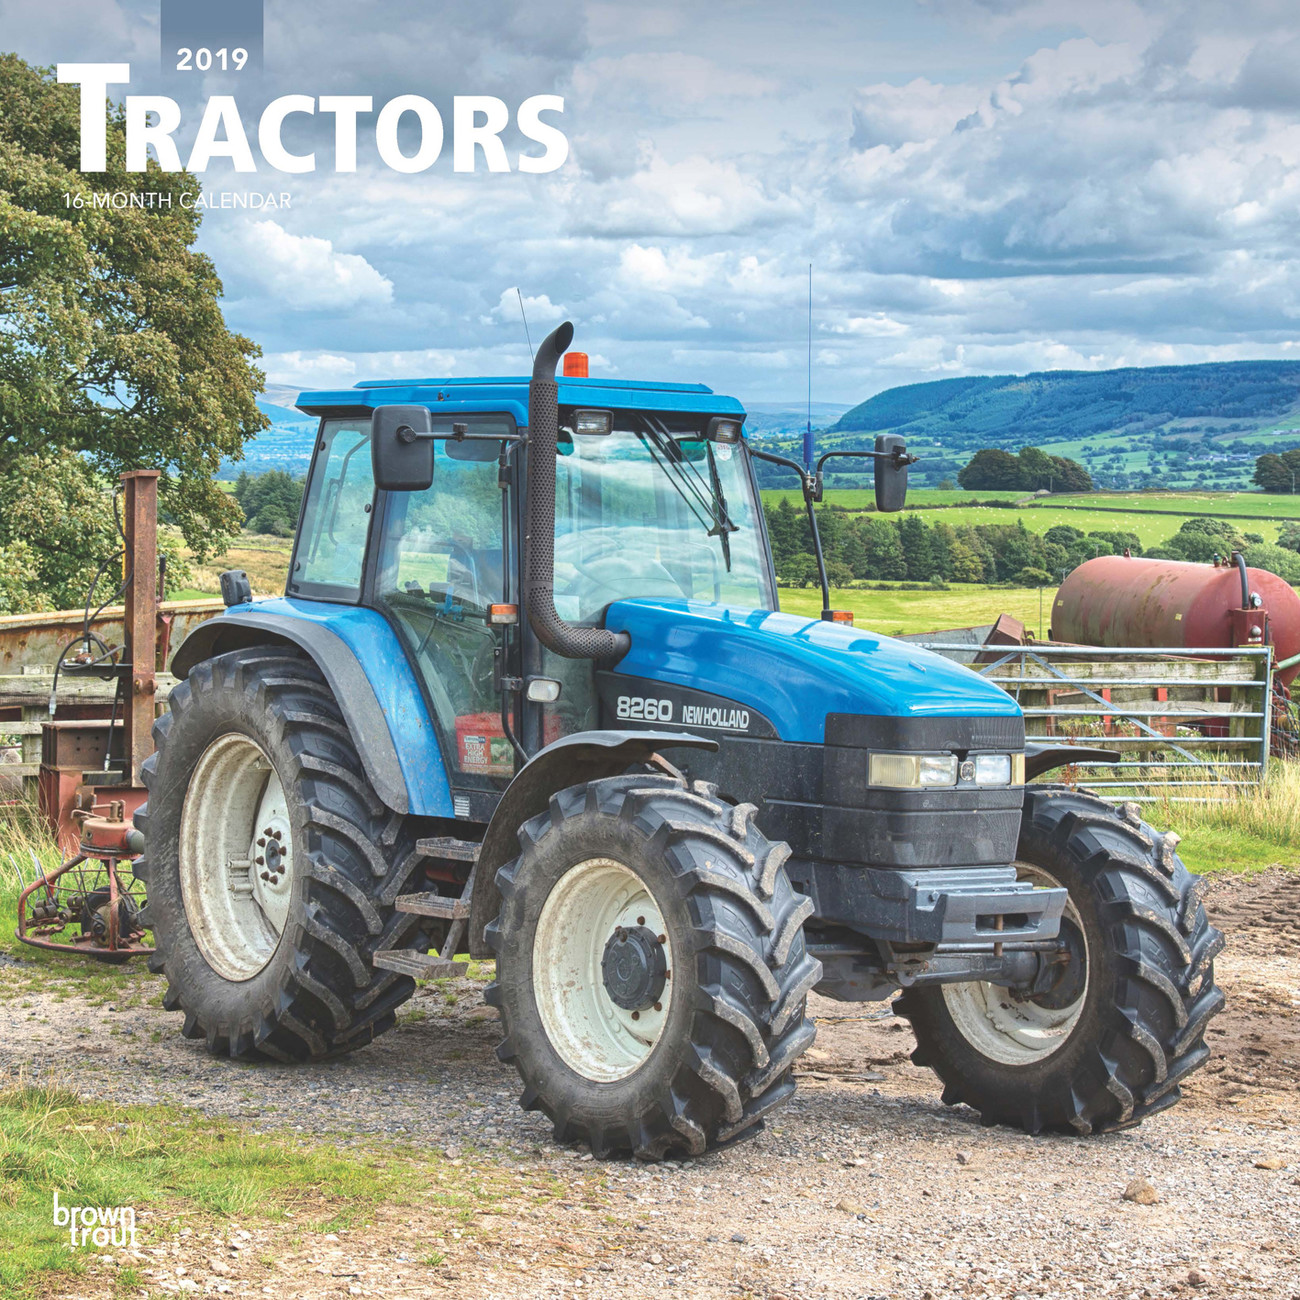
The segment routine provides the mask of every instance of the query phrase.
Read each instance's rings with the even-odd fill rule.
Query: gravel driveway
[[[583,1150],[556,1147],[543,1117],[516,1109],[517,1078],[495,1058],[496,1014],[482,1004],[482,980],[463,979],[421,989],[395,1031],[345,1060],[299,1069],[215,1059],[179,1035],[179,1018],[150,1007],[104,1008],[42,991],[8,995],[10,1012],[0,1029],[0,1071],[54,1079],[87,1095],[140,1102],[167,1101],[239,1119],[257,1131],[294,1131],[355,1143],[392,1139],[419,1144],[466,1168],[492,1167],[518,1179],[520,1195],[453,1232],[433,1216],[383,1214],[370,1228],[321,1236],[231,1225],[220,1237],[158,1235],[145,1255],[150,1292],[288,1297],[642,1295],[797,1297],[1261,1296],[1300,1300],[1300,874],[1273,872],[1249,881],[1218,881],[1206,901],[1231,940],[1218,966],[1230,1005],[1209,1032],[1216,1058],[1186,1087],[1183,1103],[1129,1132],[1085,1139],[982,1129],[970,1110],[942,1106],[934,1076],[910,1064],[911,1034],[887,1008],[812,1001],[821,1025],[795,1100],[752,1140],[686,1164],[597,1163]],[[547,1175],[564,1184],[559,1200],[530,1197],[529,1182]],[[1135,1179],[1150,1184],[1153,1204],[1124,1198]],[[120,1295],[90,1285],[67,1295]]]

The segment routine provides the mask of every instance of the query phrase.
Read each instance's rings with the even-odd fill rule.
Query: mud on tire
[[[1210,1056],[1203,1039],[1210,1019],[1224,1007],[1224,996],[1214,983],[1214,958],[1223,948],[1223,935],[1209,923],[1200,900],[1199,878],[1189,872],[1176,853],[1178,835],[1158,832],[1141,820],[1136,803],[1118,809],[1087,793],[1049,786],[1027,790],[1017,860],[1045,871],[1068,890],[1090,944],[1088,983],[1079,1017],[1059,1048],[1034,1064],[1007,1066],[979,1052],[955,1022],[941,987],[910,988],[893,1005],[911,1021],[918,1044],[911,1060],[934,1069],[944,1084],[944,1103],[972,1105],[986,1125],[1009,1124],[1035,1133],[1043,1129],[1066,1129],[1082,1134],[1128,1126],[1177,1102],[1182,1081]]]
[[[411,977],[372,968],[371,955],[380,948],[422,946],[421,919],[393,912],[393,902],[420,870],[411,829],[381,804],[370,785],[339,708],[317,667],[307,656],[281,645],[238,650],[198,664],[170,695],[170,711],[153,726],[157,751],[143,767],[148,800],[135,817],[147,843],[138,870],[148,884],[148,917],[158,946],[150,968],[168,978],[164,1007],[184,1012],[184,1036],[204,1039],[214,1053],[302,1062],[358,1048],[394,1024],[395,1009],[415,991]],[[293,846],[287,913],[282,933],[264,967],[245,980],[228,979],[211,966],[195,938],[180,879],[181,824],[191,777],[212,742],[233,734],[255,742],[270,761],[283,787]]]
[[[791,1067],[816,1033],[805,1015],[806,996],[821,975],[821,964],[807,953],[801,928],[813,905],[791,887],[784,868],[788,847],[768,841],[751,821],[753,805],[727,806],[710,786],[662,776],[626,775],[566,789],[552,798],[548,810],[520,830],[521,854],[497,873],[503,908],[486,933],[497,955],[497,977],[486,998],[501,1010],[505,1036],[498,1055],[516,1065],[525,1083],[520,1103],[553,1119],[557,1141],[586,1140],[598,1158],[628,1152],[656,1161],[677,1150],[694,1155],[746,1133],[795,1090]],[[543,907],[559,882],[580,865],[599,859],[624,864],[640,879],[662,918],[673,963],[671,993],[659,1038],[627,1076],[602,1082],[585,1077],[563,1057],[545,1028],[535,984],[535,946]]]

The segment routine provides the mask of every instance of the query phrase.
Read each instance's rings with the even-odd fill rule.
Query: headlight
[[[1011,755],[980,755],[975,758],[974,771],[975,782],[980,785],[1009,785],[1011,778]]]
[[[974,780],[977,785],[992,786],[1024,785],[1024,754],[1008,755],[987,754],[975,756],[974,761]]]
[[[958,761],[954,754],[925,755],[894,753],[872,753],[869,762],[868,781],[870,785],[891,788],[951,787],[957,783]]]

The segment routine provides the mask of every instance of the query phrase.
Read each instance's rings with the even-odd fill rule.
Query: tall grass
[[[0,805],[0,951],[19,948],[14,932],[17,922],[17,904],[22,888],[39,874],[57,869],[62,859],[57,843],[37,808],[34,800],[26,799]]]
[[[1300,762],[1273,760],[1265,783],[1242,787],[1211,784],[1179,788],[1176,802],[1167,796],[1144,806],[1144,816],[1149,822],[1171,828],[1181,836],[1180,855],[1196,870],[1254,871],[1271,866],[1295,867],[1300,865]]]

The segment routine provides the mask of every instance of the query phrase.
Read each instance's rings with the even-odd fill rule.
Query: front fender
[[[235,607],[197,627],[177,650],[172,662],[172,673],[183,679],[196,663],[229,651],[259,644],[293,644],[307,653],[321,670],[344,717],[370,783],[383,805],[398,813],[452,818],[453,814],[451,791],[439,743],[417,682],[395,632],[376,610],[324,603],[276,599]]]
[[[526,821],[546,810],[552,795],[563,789],[623,773],[632,763],[648,761],[658,750],[671,747],[690,747],[717,751],[717,741],[686,733],[598,729],[565,737],[541,749],[515,776],[494,812],[477,859],[469,925],[470,954],[478,959],[493,956],[482,933],[500,910],[501,897],[495,882],[496,871],[518,853],[517,831]]]
[[[1038,776],[1061,767],[1083,762],[1092,763],[1115,763],[1121,761],[1122,755],[1116,750],[1073,744],[1057,744],[1046,741],[1027,740],[1025,744],[1026,780],[1031,780]]]

